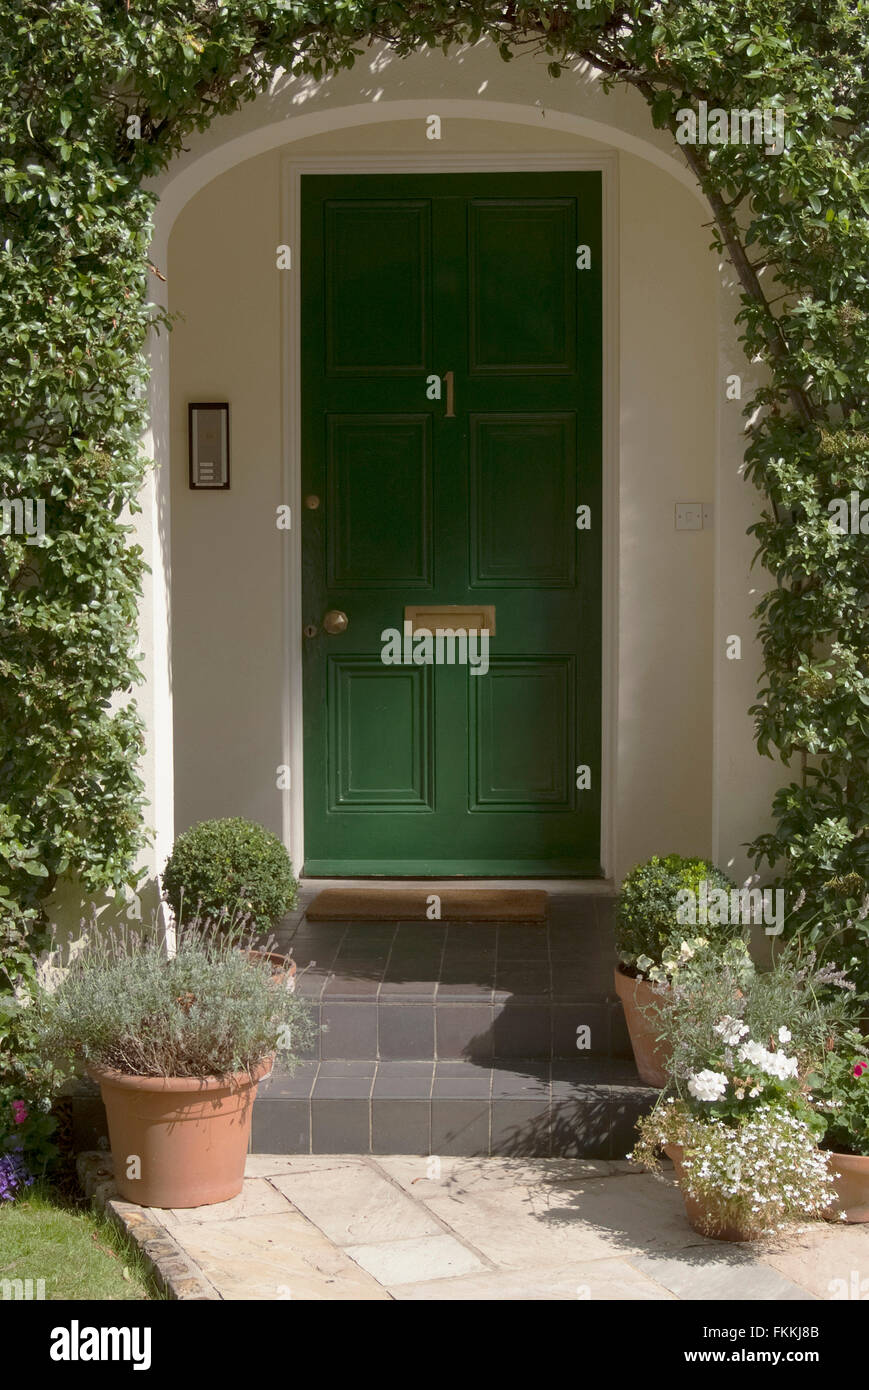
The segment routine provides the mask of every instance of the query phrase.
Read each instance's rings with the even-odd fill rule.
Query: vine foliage
[[[490,41],[506,61],[530,52],[541,94],[586,63],[610,86],[633,86],[647,103],[655,126],[676,132],[684,108],[777,108],[784,112],[785,144],[779,154],[751,142],[681,146],[710,205],[714,244],[729,256],[741,284],[740,327],[746,355],[766,363],[766,382],[747,405],[746,471],[766,499],[754,533],[769,582],[757,610],[766,671],[754,710],[759,751],[783,759],[790,779],[774,799],[772,829],[753,842],[758,865],[772,864],[788,888],[794,918],[856,952],[862,944],[869,863],[869,638],[866,536],[830,530],[828,502],[869,488],[869,98],[869,4],[864,0],[680,0],[676,3],[384,3],[215,0],[8,0],[0,6],[0,387],[3,399],[0,496],[44,502],[44,535],[0,537],[0,901],[7,918],[38,925],[42,903],[60,874],[74,870],[88,889],[122,886],[144,843],[142,785],[137,770],[143,735],[133,696],[139,675],[135,618],[144,558],[129,535],[146,464],[139,444],[145,421],[145,345],[161,318],[149,303],[150,178],[171,162],[189,134],[262,92],[278,68],[319,80],[353,64],[376,41],[402,54]]]

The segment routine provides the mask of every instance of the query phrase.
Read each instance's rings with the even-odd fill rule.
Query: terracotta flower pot
[[[253,961],[265,960],[273,966],[272,973],[274,981],[284,981],[291,994],[295,989],[295,978],[297,970],[297,964],[292,957],[274,952],[253,949],[246,952],[249,959]]]
[[[642,1081],[651,1086],[662,1088],[667,1084],[668,1054],[656,1040],[654,1018],[642,1011],[659,998],[650,983],[629,975],[620,964],[615,971],[615,989],[623,1007],[637,1070]]]
[[[252,1106],[259,1080],[271,1071],[274,1055],[266,1057],[251,1073],[241,1072],[227,1077],[187,1078],[134,1076],[95,1066],[87,1068],[90,1075],[100,1086],[107,1117],[117,1190],[122,1198],[142,1205],[163,1208],[189,1208],[225,1201],[241,1192],[249,1142]],[[128,1176],[137,1157],[139,1177]]]
[[[683,1149],[681,1145],[669,1144],[664,1146],[664,1151],[673,1163],[689,1223],[695,1231],[708,1238],[724,1241],[739,1242],[749,1240],[751,1236],[744,1223],[736,1220],[722,1222],[718,1219],[713,1219],[702,1201],[692,1196],[686,1191],[683,1180],[684,1171],[682,1161]]]
[[[844,1220],[849,1223],[869,1223],[869,1157],[835,1152],[829,1154],[830,1168],[835,1178],[835,1200],[831,1210],[837,1214],[844,1213]]]

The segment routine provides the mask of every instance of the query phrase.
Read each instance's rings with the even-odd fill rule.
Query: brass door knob
[[[345,631],[350,623],[346,613],[340,610],[330,610],[324,616],[322,625],[325,631],[331,635],[336,635]]]

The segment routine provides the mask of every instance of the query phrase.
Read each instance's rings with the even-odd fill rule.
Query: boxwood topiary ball
[[[277,836],[258,824],[239,818],[226,818],[200,822],[177,838],[164,872],[163,886],[174,912],[188,921],[197,912],[204,918],[229,921],[236,916],[246,916],[258,930],[267,931],[296,904],[298,886],[287,850]]]
[[[656,855],[632,869],[623,881],[616,908],[616,947],[622,962],[631,965],[640,957],[647,956],[657,965],[673,942],[689,936],[703,936],[712,943],[722,945],[741,934],[741,926],[710,920],[707,924],[694,926],[680,925],[677,916],[680,890],[688,890],[699,895],[701,881],[705,880],[709,891],[722,888],[729,893],[737,885],[708,860],[671,854],[663,857]]]

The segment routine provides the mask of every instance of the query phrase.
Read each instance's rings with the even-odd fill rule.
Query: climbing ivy
[[[759,560],[772,578],[757,611],[766,672],[754,711],[759,749],[786,762],[790,779],[773,802],[774,828],[752,845],[758,865],[772,864],[788,889],[794,917],[825,937],[844,931],[848,950],[862,944],[869,863],[865,826],[869,809],[869,565],[864,534],[832,531],[828,503],[869,489],[869,292],[869,138],[866,73],[869,62],[869,5],[863,0],[680,0],[676,3],[389,3],[189,0],[152,4],[129,0],[7,0],[0,8],[0,386],[4,403],[0,457],[0,497],[44,502],[44,535],[0,538],[0,892],[7,915],[33,922],[58,875],[75,870],[89,889],[123,884],[143,843],[142,785],[136,769],[143,736],[133,697],[138,671],[135,620],[144,560],[129,534],[145,466],[138,442],[145,422],[145,341],[163,322],[149,303],[149,237],[154,198],[147,182],[181,150],[188,135],[263,91],[278,68],[319,79],[352,65],[374,39],[399,53],[491,41],[506,62],[525,50],[544,56],[532,75],[555,106],[554,79],[570,82],[583,62],[600,73],[606,86],[632,86],[648,104],[653,124],[672,133],[709,202],[714,244],[730,258],[741,285],[740,329],[747,357],[765,363],[766,382],[747,403],[746,472],[767,500],[755,531]],[[722,144],[680,143],[685,109],[781,111],[784,148],[734,139]]]

